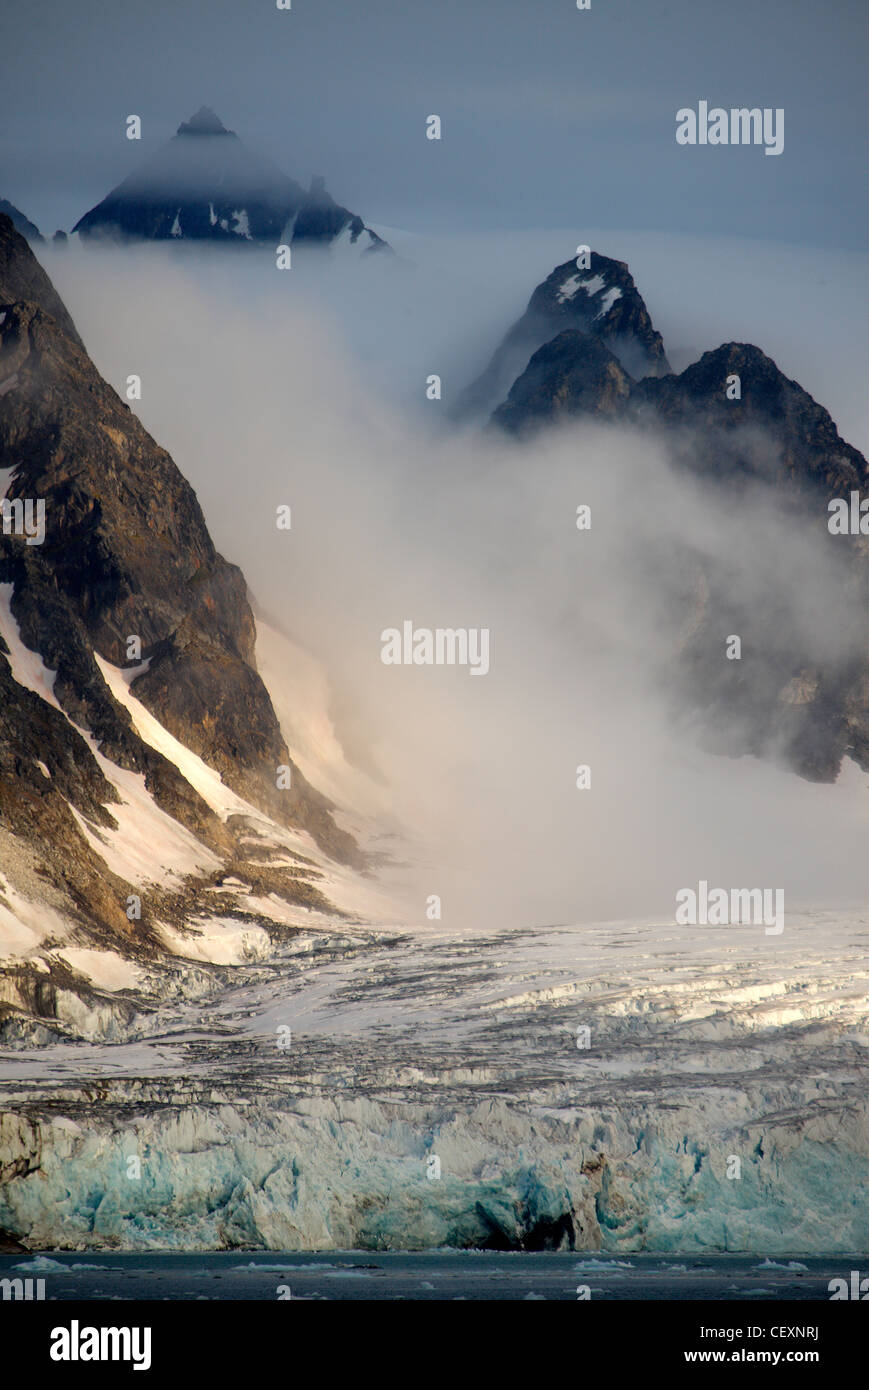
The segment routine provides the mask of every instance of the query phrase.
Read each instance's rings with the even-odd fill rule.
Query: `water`
[[[869,1266],[866,1256],[787,1256],[768,1262],[756,1255],[676,1256],[446,1251],[416,1253],[351,1251],[320,1253],[233,1252],[192,1254],[66,1254],[0,1256],[0,1278],[43,1278],[46,1300],[276,1300],[280,1298],[311,1300],[519,1300],[576,1301],[579,1286],[588,1286],[592,1300],[729,1301],[830,1300],[829,1280]]]

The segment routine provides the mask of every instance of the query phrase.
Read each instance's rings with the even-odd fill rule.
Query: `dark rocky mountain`
[[[307,831],[327,857],[360,864],[356,842],[333,821],[332,808],[294,765],[254,658],[254,624],[243,575],[216,552],[195,495],[170,458],[97,372],[52,285],[9,218],[0,216],[0,471],[5,516],[0,530],[0,745],[0,913],[37,894],[52,922],[64,919],[80,944],[118,947],[135,958],[160,954],[160,923],[183,927],[233,866],[262,898],[271,893],[286,901],[324,906],[312,862],[280,846],[282,826]],[[173,885],[149,889],[140,921],[129,921],[123,906],[137,884],[126,879],[112,848],[123,801],[140,798],[125,821],[128,850],[156,835],[154,854],[176,853],[213,867],[175,875]],[[49,1017],[72,972],[55,958],[50,969],[23,965],[3,997],[19,1010]],[[133,666],[130,694],[158,723],[157,736],[144,737],[124,702],[122,668]],[[31,543],[18,523],[28,502],[45,507],[43,543]],[[221,798],[239,797],[238,814],[219,814],[202,781],[210,775]],[[291,786],[278,790],[276,769],[291,768]],[[140,638],[142,656],[127,660],[129,636]],[[259,842],[256,867],[249,862],[253,842]]]
[[[492,424],[515,433],[525,432],[537,426],[575,415],[603,417],[622,416],[634,384],[617,359],[598,337],[575,330],[565,330],[535,352],[524,371],[514,383],[505,402],[493,412]]]
[[[733,570],[698,555],[689,538],[657,565],[657,577],[684,607],[686,638],[675,655],[674,698],[680,710],[700,719],[705,743],[719,752],[777,757],[807,779],[834,781],[846,754],[869,771],[869,608],[869,566],[862,536],[830,536],[827,524],[831,499],[869,494],[869,464],[859,451],[841,438],[829,413],[754,344],[727,343],[706,354],[680,374],[647,375],[638,381],[596,333],[562,330],[536,351],[492,416],[492,425],[521,436],[572,418],[601,420],[662,439],[676,465],[702,484],[710,509],[726,513],[739,497],[771,505],[794,526],[794,543],[809,536],[825,568],[825,582],[843,597],[835,627],[848,633],[836,644],[820,632],[807,632],[804,613],[782,579],[747,587]],[[724,638],[731,633],[741,636],[744,657],[737,661],[722,660]],[[557,285],[566,267],[559,267],[545,284]],[[806,575],[803,599],[814,578]]]
[[[655,329],[626,263],[592,252],[589,269],[579,270],[573,260],[560,265],[534,290],[524,315],[513,325],[483,373],[464,393],[457,411],[460,417],[486,416],[504,399],[512,382],[518,377],[536,351],[564,331],[573,330],[592,335],[605,345],[632,377],[660,376],[670,371],[660,334]]]
[[[307,193],[300,184],[248,149],[233,131],[227,130],[213,111],[203,106],[140,170],[129,176],[77,222],[73,230],[86,238],[207,241],[227,244],[282,243],[330,244],[342,236],[361,250],[377,250],[387,245],[358,216],[335,202],[326,191],[322,178],[314,178]]]
[[[387,247],[387,243],[364,224],[361,218],[335,202],[327,191],[323,177],[315,176],[311,182],[310,188],[295,218],[292,230],[293,245],[297,242],[329,245],[343,235],[351,245],[359,244],[362,250],[374,250]]]
[[[6,199],[0,198],[0,215],[8,216],[11,220],[17,231],[29,241],[36,244],[45,241],[39,230],[22,212]]]
[[[680,451],[695,471],[726,478],[731,487],[739,477],[761,479],[782,489],[817,490],[826,498],[843,495],[853,488],[863,490],[867,484],[867,463],[860,452],[841,438],[831,417],[797,382],[785,377],[773,360],[752,344],[728,343],[708,352],[680,374],[639,381],[631,390],[631,411],[641,425],[645,420],[665,426],[675,444],[679,431],[702,431],[707,447],[698,451],[688,438]],[[725,388],[728,378],[739,377],[740,398],[728,399]]]
[[[597,417],[665,431],[671,451],[694,472],[725,483],[730,490],[742,483],[763,482],[777,487],[783,496],[812,495],[825,500],[869,487],[869,466],[860,452],[841,438],[829,413],[796,382],[786,377],[773,360],[752,344],[729,343],[707,353],[681,373],[634,380],[596,336],[566,330],[539,349],[511,387],[505,402],[493,412],[492,423],[519,434],[571,417]],[[739,377],[739,398],[729,400],[726,389],[731,378]]]

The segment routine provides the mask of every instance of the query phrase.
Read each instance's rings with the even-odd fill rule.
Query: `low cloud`
[[[644,914],[672,918],[676,890],[703,881],[784,889],[786,904],[847,901],[863,892],[867,778],[850,765],[836,786],[810,785],[770,762],[705,754],[685,721],[675,721],[667,687],[691,611],[674,558],[687,546],[725,574],[746,603],[772,585],[794,628],[821,660],[854,640],[826,554],[757,497],[714,510],[692,482],[673,472],[662,440],[582,423],[521,443],[448,425],[447,406],[483,362],[540,278],[574,247],[552,232],[487,249],[482,240],[401,244],[409,265],[383,260],[337,265],[315,255],[279,273],[271,257],[157,248],[48,252],[46,261],[100,370],[120,392],[130,372],[143,378],[139,416],[196,488],[218,548],[243,568],[257,606],[320,660],[330,675],[332,714],[349,756],[383,781],[409,841],[404,908],[410,920],[424,920],[426,897],[440,895],[444,925],[466,930]],[[748,284],[743,295],[748,332],[721,331],[733,310],[712,273],[708,314],[697,311],[694,289],[705,248],[696,246],[664,275],[662,246],[612,234],[597,249],[627,258],[672,357],[695,355],[729,336],[757,340],[772,356],[799,324],[814,331],[818,361],[806,388],[837,413],[824,388],[852,377],[847,324],[837,338],[822,302],[799,296],[799,256],[783,257],[791,282],[772,292],[772,342]],[[459,666],[390,666],[381,661],[381,632],[410,620],[418,627],[488,629],[490,670],[479,680]],[[827,266],[830,303],[846,296],[850,260]],[[426,401],[424,380],[435,371],[444,378],[444,401]],[[851,440],[859,447],[860,406],[850,401]],[[592,506],[591,531],[575,528],[580,503]],[[276,529],[279,505],[292,506],[292,530]],[[577,789],[577,766],[591,767],[591,788]]]

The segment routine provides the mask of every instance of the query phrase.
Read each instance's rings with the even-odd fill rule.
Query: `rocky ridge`
[[[242,574],[215,551],[195,495],[174,464],[94,368],[70,317],[23,237],[0,216],[0,487],[5,512],[0,534],[0,920],[12,949],[0,973],[0,1026],[24,1037],[46,1024],[73,1029],[102,990],[105,1018],[86,1028],[121,1027],[134,1011],[122,991],[176,954],[191,953],[226,961],[265,953],[270,936],[294,931],[292,911],[331,913],[329,898],[317,886],[335,865],[363,866],[356,841],[333,820],[333,807],[295,765],[254,658],[255,626]],[[42,539],[34,520],[42,507]]]
[[[864,535],[830,535],[830,502],[869,493],[869,464],[859,451],[842,439],[829,413],[755,344],[729,342],[705,354],[678,375],[667,370],[662,344],[656,360],[659,370],[636,377],[593,320],[592,327],[562,329],[535,350],[492,415],[490,424],[528,442],[539,429],[581,421],[597,421],[660,440],[689,485],[702,487],[710,513],[730,514],[734,505],[774,507],[793,529],[795,543],[811,540],[844,600],[835,622],[848,632],[837,645],[808,634],[785,596],[765,584],[746,594],[731,574],[703,560],[688,537],[668,559],[670,582],[686,609],[686,639],[675,655],[674,700],[680,711],[700,718],[707,746],[724,753],[776,757],[810,780],[834,781],[846,756],[869,771],[869,628],[863,616],[869,606],[869,549]],[[571,264],[558,267],[534,293],[531,304],[546,305],[584,281],[582,273],[563,279]],[[727,634],[739,634],[744,654],[738,662],[721,659]],[[505,366],[507,343],[531,342],[515,326],[489,368],[492,385],[496,360]],[[595,294],[603,295],[608,272],[601,257],[592,256]],[[812,577],[806,574],[803,590],[810,593]]]

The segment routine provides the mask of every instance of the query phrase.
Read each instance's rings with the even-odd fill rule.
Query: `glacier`
[[[869,1157],[866,923],[861,915],[818,910],[792,914],[780,939],[749,927],[693,928],[643,921],[484,933],[457,941],[438,929],[310,931],[269,961],[248,963],[210,996],[167,1001],[118,1042],[55,1042],[28,1053],[7,1048],[0,1056],[0,1227],[34,1250],[414,1250],[458,1248],[624,1252],[755,1252],[768,1258],[869,1249]]]

